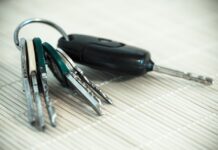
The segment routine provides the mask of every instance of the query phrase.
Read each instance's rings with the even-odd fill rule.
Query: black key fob
[[[153,68],[153,63],[151,60],[149,52],[143,49],[127,45],[123,43],[101,38],[91,36],[75,34],[70,34],[72,35],[68,35],[70,41],[66,41],[62,36],[58,42],[58,46],[66,52],[72,59],[78,63],[82,64],[99,69],[104,70],[111,72],[116,72],[128,74],[139,75],[152,70]]]

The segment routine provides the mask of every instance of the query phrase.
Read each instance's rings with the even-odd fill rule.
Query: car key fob
[[[63,37],[59,39],[58,43],[58,47],[62,48],[71,58],[77,62],[82,64],[111,72],[117,72],[132,75],[140,75],[152,71],[162,73],[176,77],[182,78],[187,80],[191,80],[197,82],[207,85],[211,85],[213,82],[212,78],[187,72],[176,70],[154,64],[154,63],[151,59],[150,53],[146,50],[114,41],[102,38],[84,35],[74,34],[70,34],[72,35],[68,35],[68,39],[66,41]]]
[[[62,49],[75,61],[82,64],[99,69],[102,69],[111,72],[116,72],[132,74],[136,75],[137,74],[142,74],[148,71],[151,71],[153,67],[153,63],[150,57],[150,53],[146,50],[131,46],[118,42],[102,38],[91,36],[76,34],[68,35],[70,41],[66,41],[62,36],[58,42],[58,46]]]

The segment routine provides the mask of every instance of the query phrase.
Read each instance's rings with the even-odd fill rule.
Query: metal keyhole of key
[[[191,73],[188,73],[171,69],[164,67],[159,66],[153,63],[150,56],[149,52],[143,49],[132,46],[119,42],[114,41],[107,39],[90,36],[86,35],[72,34],[68,36],[70,41],[66,41],[62,36],[58,42],[58,47],[62,48],[73,60],[79,63],[92,67],[112,72],[116,72],[134,75],[138,75],[143,74],[147,72],[154,71],[181,78],[201,83],[207,85],[213,84],[213,79],[209,77],[205,77],[200,75],[195,75]]]

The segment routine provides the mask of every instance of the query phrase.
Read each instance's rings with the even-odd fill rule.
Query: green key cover
[[[40,38],[34,38],[33,41],[34,46],[35,50],[35,52],[37,59],[36,57],[38,71],[41,71],[46,72],[45,61],[46,63],[45,59],[45,55],[41,40]]]
[[[49,43],[45,42],[44,44],[43,42],[43,47],[46,52],[51,56],[58,67],[63,75],[66,75],[70,73],[70,72],[66,65],[59,54],[58,53]]]

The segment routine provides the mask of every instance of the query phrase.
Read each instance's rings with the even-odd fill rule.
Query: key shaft
[[[41,101],[39,93],[37,79],[36,80],[36,75],[34,74],[32,75],[31,76],[32,83],[33,89],[33,94],[36,104],[37,114],[39,126],[40,131],[41,130],[43,130],[45,126],[44,115]]]
[[[86,91],[84,87],[81,87],[83,86],[79,84],[75,79],[76,78],[74,78],[69,74],[65,76],[67,77],[65,78],[67,78],[69,82],[71,87],[74,87],[75,86],[78,90],[88,101],[91,106],[96,112],[98,115],[102,115],[103,114],[99,103],[91,94],[90,96],[90,93]]]
[[[160,73],[166,74],[172,76],[182,78],[187,80],[191,80],[196,82],[201,83],[205,85],[211,85],[213,83],[213,79],[212,78],[200,75],[196,75],[192,73],[186,72],[188,73],[180,71],[164,67],[156,65],[153,66],[153,71]]]
[[[47,81],[47,76],[46,74],[42,74],[41,78],[42,84],[43,95],[45,100],[47,112],[48,112],[49,117],[51,125],[54,127],[56,126],[56,118],[57,116],[52,102],[49,96],[48,86]]]

